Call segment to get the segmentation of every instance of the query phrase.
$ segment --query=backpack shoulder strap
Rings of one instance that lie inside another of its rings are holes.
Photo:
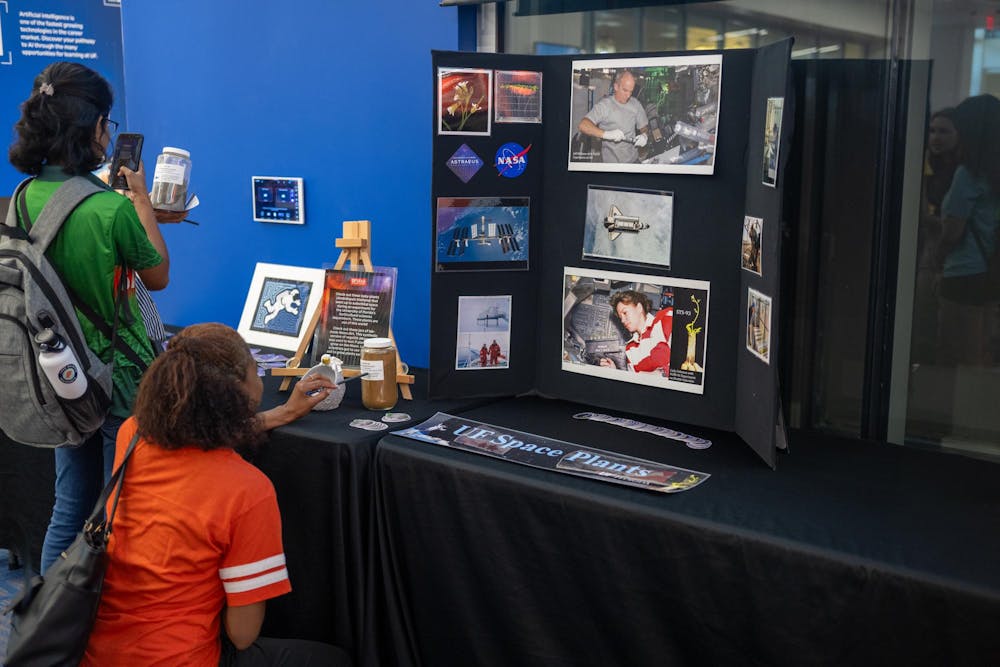
[[[0,235],[18,238],[27,239],[27,234],[19,227],[18,220],[18,202],[21,198],[22,194],[33,179],[33,176],[25,179],[16,187],[10,200],[4,225],[0,230]]]
[[[95,182],[83,176],[75,176],[64,182],[49,199],[43,207],[36,220],[32,222],[25,219],[26,226],[33,243],[38,243],[43,252],[47,248],[60,229],[63,223],[72,211],[84,200],[92,195],[106,190]],[[18,194],[19,198],[23,201],[24,194]],[[26,206],[23,210],[26,215]],[[15,202],[11,202],[13,208]]]

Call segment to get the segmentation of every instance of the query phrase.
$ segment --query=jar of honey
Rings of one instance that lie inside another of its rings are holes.
[[[361,356],[360,370],[365,376],[361,378],[362,386],[362,402],[365,408],[372,410],[390,410],[396,405],[398,394],[396,379],[397,374],[396,361],[396,349],[391,338],[369,338],[364,341]]]

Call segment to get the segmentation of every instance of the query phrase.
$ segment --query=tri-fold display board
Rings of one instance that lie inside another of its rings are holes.
[[[639,415],[736,432],[773,468],[781,435],[776,361],[783,159],[791,139],[789,80],[790,40],[759,49],[601,56],[537,56],[448,52],[433,52],[432,276],[430,386],[431,397],[512,395],[531,392]]]

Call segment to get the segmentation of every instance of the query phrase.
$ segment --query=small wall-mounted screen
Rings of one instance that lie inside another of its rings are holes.
[[[291,224],[304,224],[305,219],[304,212],[303,179],[299,177],[270,177],[252,176],[252,187],[253,211],[255,221]]]

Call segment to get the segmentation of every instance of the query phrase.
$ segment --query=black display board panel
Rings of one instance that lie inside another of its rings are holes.
[[[530,198],[529,266],[527,271],[455,271],[443,273],[436,271],[436,234],[432,233],[431,266],[431,334],[429,379],[432,395],[466,397],[512,395],[532,390],[535,382],[535,333],[533,324],[538,312],[538,267],[543,261],[537,235],[540,228],[543,169],[543,124],[492,124],[490,136],[437,135],[438,99],[435,93],[432,121],[434,127],[431,211],[431,219],[436,227],[437,199],[441,197],[484,197],[505,196]],[[509,368],[479,371],[456,370],[456,339],[458,328],[458,296],[511,295]],[[438,68],[462,68],[539,71],[538,58],[531,56],[434,52],[432,60],[435,91],[438,86]],[[531,147],[526,155],[528,162],[523,175],[513,179],[500,176],[494,165],[497,148],[512,141]],[[445,164],[464,143],[486,163],[467,183],[463,183]]]
[[[747,286],[770,295],[776,313],[779,274],[781,174],[775,188],[762,185],[763,132],[767,98],[783,95],[787,84],[790,40],[760,50],[720,50],[723,60],[715,168],[713,175],[593,172],[567,170],[572,61],[694,55],[690,52],[615,54],[611,56],[532,56],[434,52],[435,86],[438,67],[533,70],[543,72],[543,124],[527,126],[493,125],[493,137],[473,138],[494,147],[512,139],[531,144],[532,165],[544,168],[509,182],[518,194],[531,196],[531,270],[527,272],[432,274],[431,396],[509,394],[534,389],[542,394],[615,410],[737,432],[772,467],[777,413],[776,329],[773,325],[770,365],[756,358],[746,348]],[[562,371],[562,286],[565,266],[707,281],[711,282],[704,394],[692,394]],[[583,259],[582,249],[588,185],[673,191],[673,248],[670,268]],[[476,294],[513,294],[511,370],[454,371],[457,296]],[[480,192],[461,183],[444,164],[464,138],[435,134],[432,199],[444,194]],[[770,269],[758,277],[741,269],[740,258],[744,214],[766,219],[763,251]],[[786,156],[791,134],[789,107],[786,103],[779,155]]]
[[[737,397],[734,430],[772,467],[776,466],[775,428],[780,412],[778,377],[780,304],[782,204],[785,166],[791,153],[791,139],[793,135],[794,97],[789,67],[791,40],[786,41],[758,50],[752,87],[750,124],[751,129],[748,146],[746,182],[746,215],[764,219],[760,243],[762,260],[761,276],[741,269],[740,307],[738,311],[744,318],[748,310],[749,287],[771,297],[771,338],[769,354],[770,363],[765,363],[750,352],[745,345],[740,347],[736,365]],[[782,97],[784,101],[776,188],[763,184],[764,136],[768,98]]]

